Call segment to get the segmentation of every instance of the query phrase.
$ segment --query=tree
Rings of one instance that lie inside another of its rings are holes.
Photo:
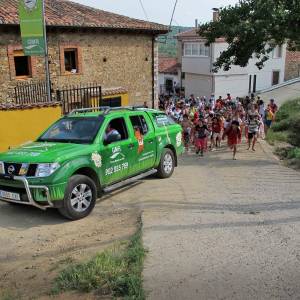
[[[235,5],[221,8],[219,12],[219,20],[204,24],[199,27],[199,35],[207,39],[207,44],[211,44],[218,38],[223,37],[229,45],[228,49],[221,53],[219,58],[214,65],[214,71],[216,72],[220,69],[229,70],[233,64],[243,67],[247,66],[249,60],[253,57],[258,59],[256,64],[259,69],[263,68],[265,63],[269,58],[271,51],[278,45],[288,42],[289,50],[293,50],[300,49],[300,0],[241,0]]]

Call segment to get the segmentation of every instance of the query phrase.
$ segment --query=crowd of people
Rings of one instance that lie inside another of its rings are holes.
[[[192,94],[189,98],[163,97],[160,100],[160,109],[165,111],[169,115],[177,122],[182,125],[183,131],[183,138],[185,149],[189,152],[194,150],[197,155],[203,156],[206,151],[214,151],[221,146],[222,140],[227,139],[227,143],[233,152],[233,159],[236,160],[237,146],[242,142],[242,136],[245,136],[248,146],[248,150],[256,151],[255,145],[259,137],[265,138],[265,135],[275,119],[275,115],[278,109],[274,99],[271,99],[269,104],[265,105],[264,101],[259,97],[253,95],[243,98],[232,98],[230,94],[225,97],[220,96],[217,100],[213,94],[209,99],[205,97],[196,97]]]

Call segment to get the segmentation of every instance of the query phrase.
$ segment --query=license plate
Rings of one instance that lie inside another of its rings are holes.
[[[20,198],[20,194],[9,192],[1,190],[0,191],[0,197],[6,199],[19,201],[21,200]]]

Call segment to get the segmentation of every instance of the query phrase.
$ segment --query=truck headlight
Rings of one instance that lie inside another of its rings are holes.
[[[5,174],[4,164],[1,160],[0,163],[0,174]]]
[[[41,164],[38,164],[38,166],[36,172],[36,177],[45,177],[49,176],[55,172],[60,166],[58,163],[45,163]]]

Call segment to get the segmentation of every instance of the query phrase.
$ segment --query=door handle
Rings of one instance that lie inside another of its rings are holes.
[[[132,143],[128,145],[129,150],[130,149],[133,149],[134,148],[134,144]]]
[[[148,141],[149,144],[153,144],[153,139],[152,139]]]

